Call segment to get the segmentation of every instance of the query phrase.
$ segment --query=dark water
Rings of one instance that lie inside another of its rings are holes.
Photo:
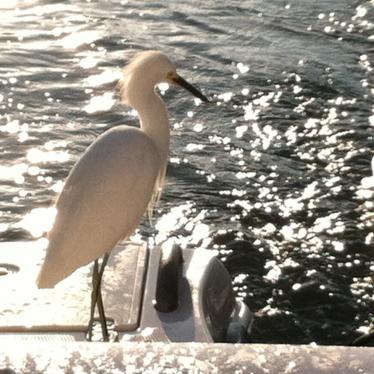
[[[87,146],[106,129],[122,123],[137,123],[133,113],[118,102],[114,89],[119,70],[137,50],[161,49],[178,64],[180,73],[213,98],[214,104],[196,106],[192,98],[173,88],[166,90],[164,97],[169,109],[173,128],[168,183],[156,216],[156,243],[175,236],[182,245],[199,246],[218,249],[232,275],[236,291],[256,313],[253,340],[257,342],[292,343],[347,344],[374,324],[374,295],[373,284],[374,262],[374,193],[362,189],[361,179],[372,174],[370,163],[374,153],[373,82],[372,78],[374,1],[329,0],[319,1],[159,1],[30,1],[4,1],[0,7],[0,147],[1,151],[0,178],[0,234],[3,241],[39,238],[46,215],[44,210],[53,202],[68,172]],[[137,235],[150,236],[149,225],[145,221]]]

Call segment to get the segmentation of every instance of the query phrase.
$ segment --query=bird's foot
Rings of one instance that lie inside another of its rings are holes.
[[[117,331],[113,328],[115,327],[113,319],[109,319],[105,320],[106,326],[103,330],[103,321],[99,317],[93,319],[92,322],[90,321],[86,335],[86,341],[103,342],[114,342],[118,341],[118,335]]]

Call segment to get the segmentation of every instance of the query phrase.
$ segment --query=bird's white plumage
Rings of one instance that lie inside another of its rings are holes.
[[[155,84],[166,79],[168,73],[175,72],[175,68],[166,56],[156,51],[146,51],[137,56],[124,71],[124,76],[121,82],[121,92],[123,101],[137,110],[140,118],[140,129],[126,126],[119,126],[108,131],[98,138],[87,150],[72,170],[56,203],[57,213],[54,225],[48,236],[49,243],[45,259],[38,277],[37,283],[39,288],[50,288],[80,267],[98,258],[111,250],[118,241],[129,236],[137,226],[151,199],[161,186],[165,172],[169,145],[169,123],[166,109],[161,99],[154,91]]]
[[[163,53],[156,51],[147,51],[139,54],[123,71],[123,79],[119,82],[122,100],[138,112],[140,120],[140,128],[118,126],[101,135],[87,150],[72,170],[56,203],[57,213],[54,225],[48,236],[49,242],[45,259],[38,277],[37,283],[40,288],[50,288],[65,278],[81,266],[88,264],[111,250],[118,241],[129,236],[137,226],[147,207],[158,195],[164,179],[169,149],[170,134],[168,116],[164,103],[154,89],[155,85],[163,81],[169,81],[177,83],[201,99],[207,101],[203,95],[176,73],[176,68]]]
[[[138,129],[125,126],[119,126],[107,132],[96,140],[88,149],[72,171],[56,204],[57,214],[54,226],[48,235],[49,243],[46,258],[39,276],[38,282],[39,288],[51,287],[69,275],[78,268],[91,262],[112,249],[119,240],[131,234],[138,224],[141,217],[145,211],[152,195],[159,169],[160,158],[155,146],[148,136]]]

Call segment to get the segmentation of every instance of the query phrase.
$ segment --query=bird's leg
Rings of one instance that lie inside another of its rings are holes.
[[[105,314],[102,297],[101,290],[101,282],[105,267],[108,261],[109,257],[109,253],[106,253],[103,258],[100,269],[98,273],[98,278],[97,297],[96,302],[98,307],[99,317],[102,329],[103,339],[105,341],[109,341],[109,336]]]
[[[100,283],[102,278],[102,277],[109,258],[109,253],[105,253],[105,255],[103,257],[100,270],[99,273],[100,279]]]
[[[99,319],[101,324],[103,337],[103,341],[108,341],[109,337],[103,303],[102,299],[101,288],[101,282],[104,270],[110,254],[106,253],[103,258],[100,269],[98,260],[95,260],[94,263],[92,277],[92,285],[91,302],[90,319],[88,325],[88,333],[87,340],[90,341],[92,340],[95,309],[97,304],[99,315]]]
[[[92,341],[93,329],[94,317],[95,311],[95,307],[97,302],[97,298],[98,276],[98,260],[95,260],[94,263],[92,274],[92,285],[91,300],[90,317],[88,325],[87,341]]]

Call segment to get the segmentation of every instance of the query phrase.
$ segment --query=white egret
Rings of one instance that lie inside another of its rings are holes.
[[[117,242],[128,237],[134,231],[147,208],[152,209],[152,205],[157,199],[164,180],[169,150],[170,131],[167,111],[163,101],[155,91],[155,86],[161,82],[175,83],[183,87],[203,101],[208,101],[204,95],[178,75],[172,62],[160,51],[147,51],[138,54],[124,70],[120,85],[122,100],[137,111],[140,119],[140,128],[125,126],[117,126],[106,132],[91,144],[72,170],[56,203],[57,213],[53,227],[48,234],[49,242],[43,264],[37,280],[38,288],[51,288],[82,266],[94,261],[92,284],[91,312],[88,327],[88,339],[91,340],[95,308],[97,304],[104,340],[109,339],[100,288],[102,275],[111,250]],[[104,256],[100,266],[98,260]]]

